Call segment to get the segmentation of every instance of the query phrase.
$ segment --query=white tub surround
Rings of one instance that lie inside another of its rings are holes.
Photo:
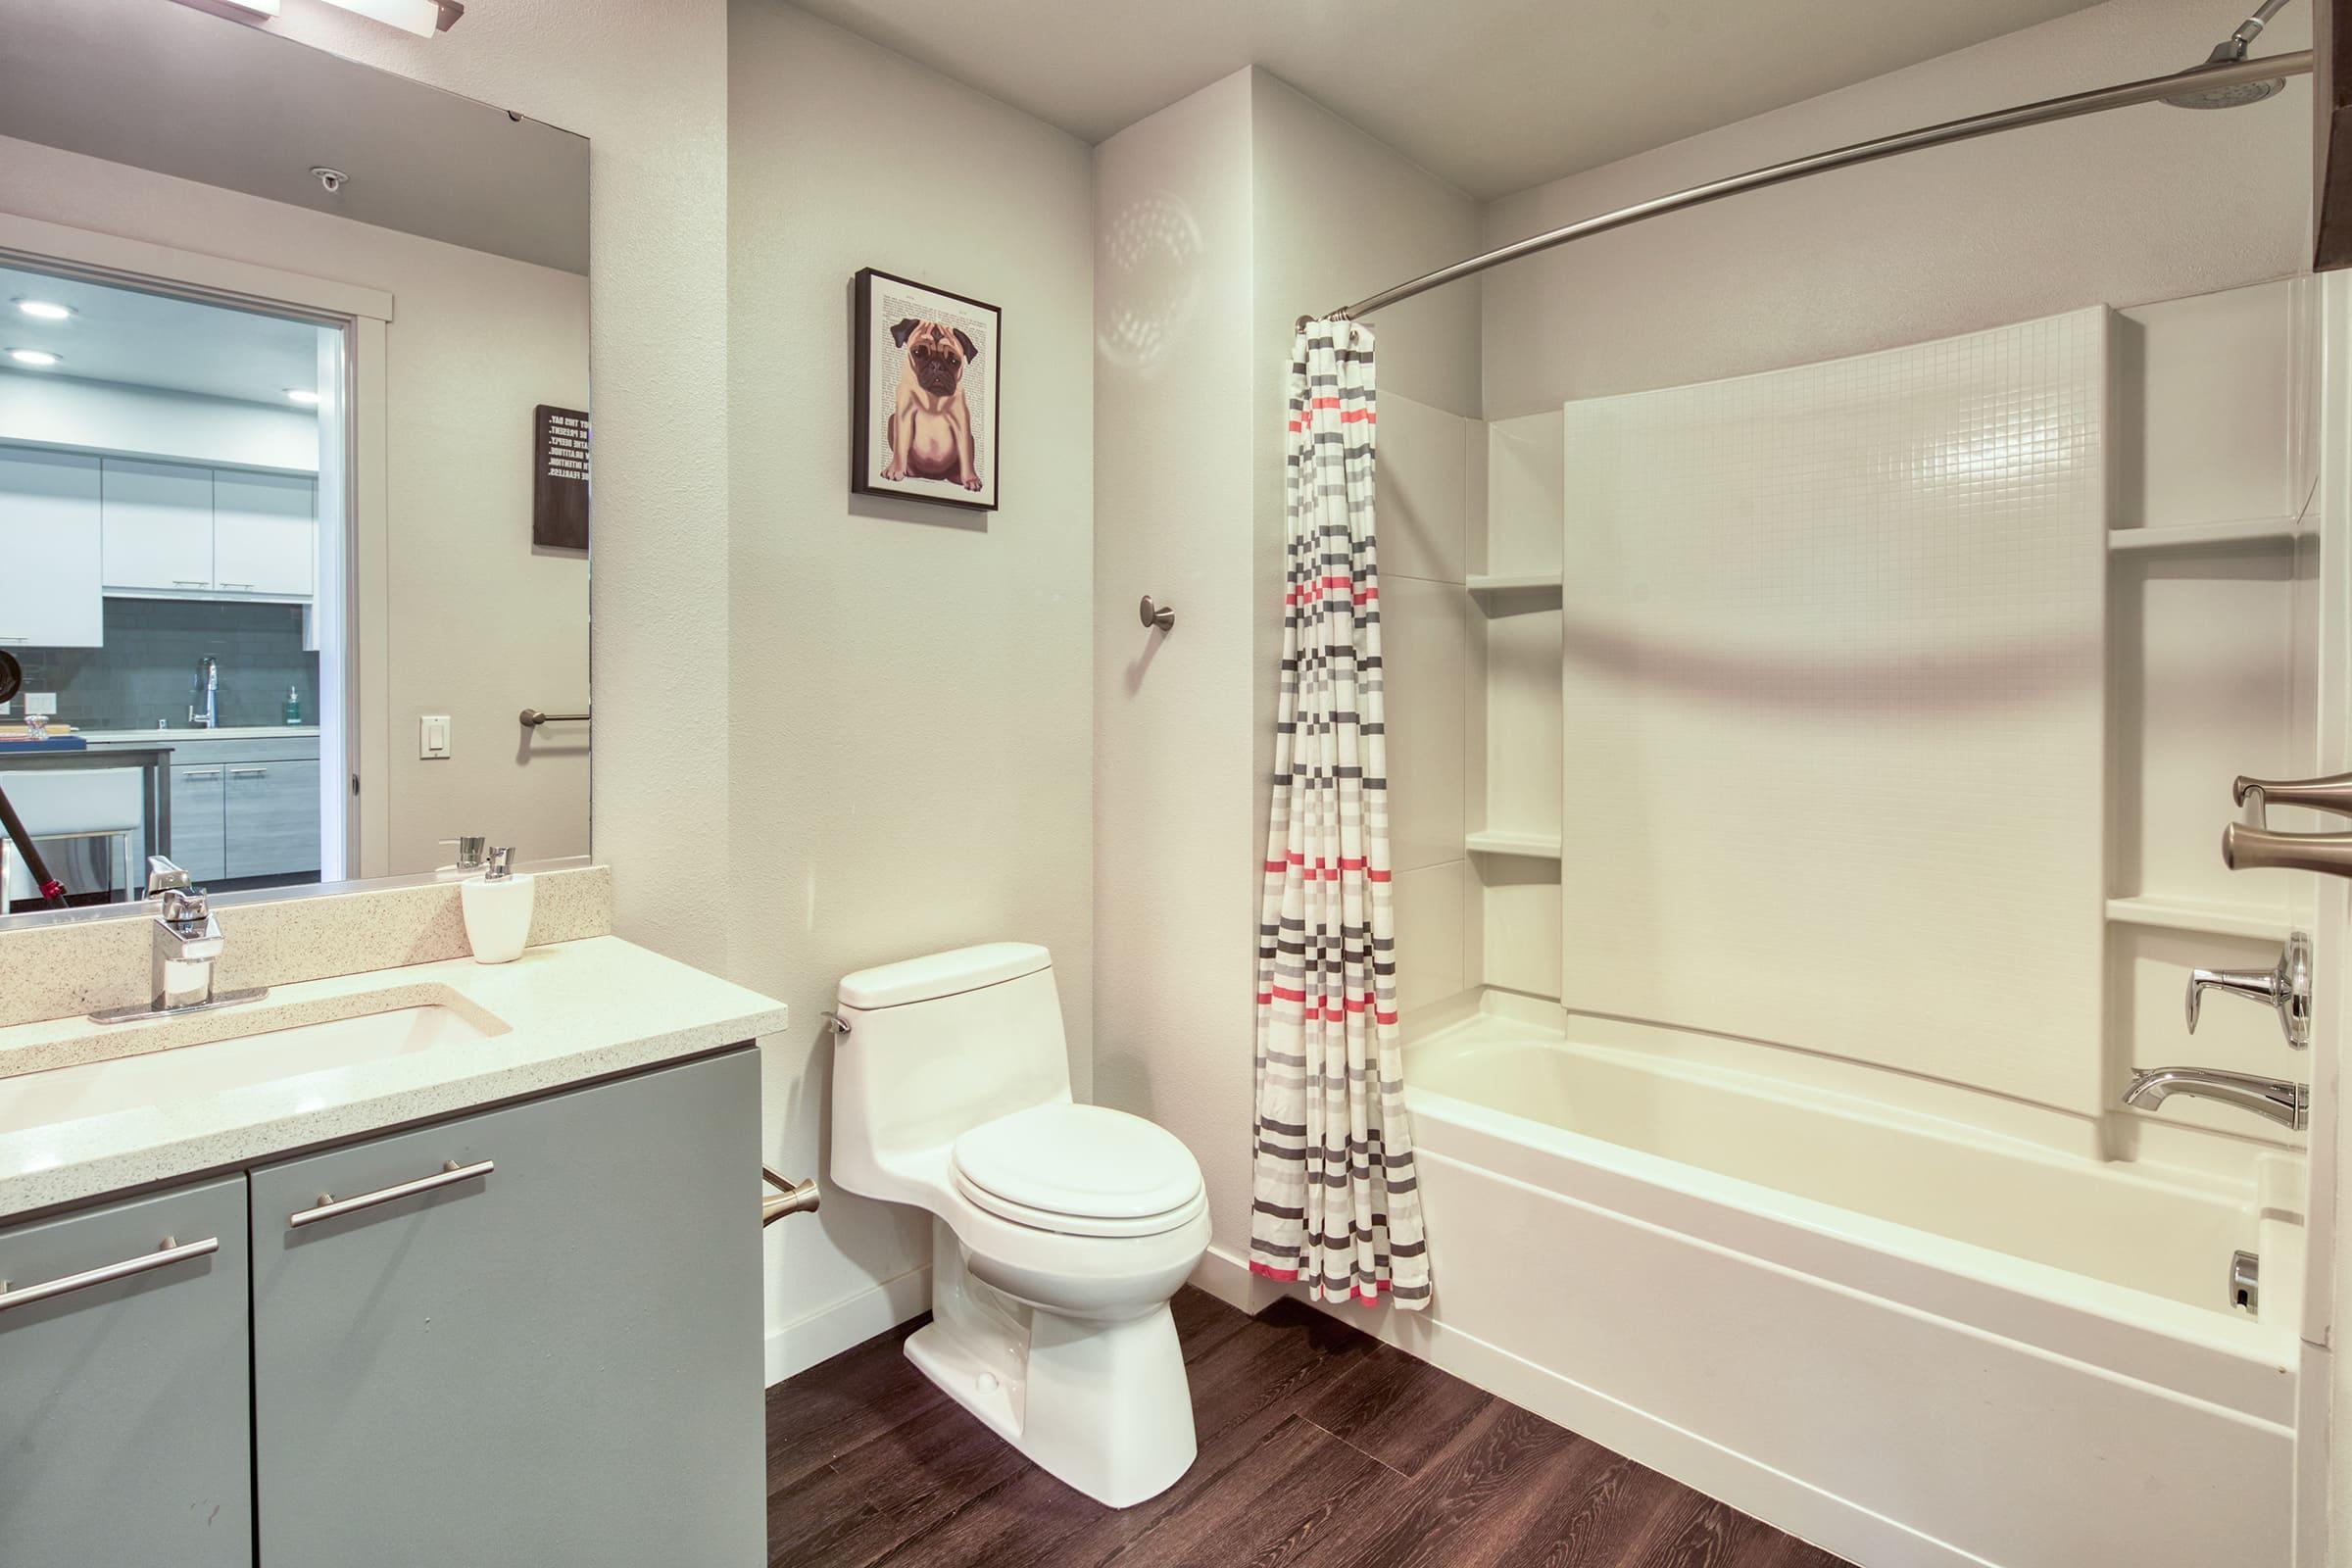
[[[0,1220],[193,1175],[664,1064],[785,1029],[784,1004],[608,935],[534,948],[514,963],[487,967],[466,957],[281,985],[261,1002],[181,1017],[101,1028],[80,1015],[0,1028]],[[410,1033],[392,1048],[320,1030],[286,1053],[271,1033],[416,1009]],[[136,1074],[146,1095],[125,1094],[122,1075]],[[308,1068],[300,1052],[315,1045],[324,1065]]]
[[[2205,1568],[2216,1561],[2285,1562],[2288,1546],[2302,1246],[2299,1157],[2249,1147],[2240,1171],[2095,1159],[2033,1136],[1737,1060],[1725,1042],[1651,1030],[1639,1042],[1602,1043],[1609,1026],[1500,998],[1408,1045],[1406,1068],[1438,1290],[1427,1326],[1389,1317],[1378,1331],[1456,1374],[1858,1563],[2016,1568]],[[2262,1257],[2261,1319],[2227,1305],[2226,1275],[2237,1248]],[[1890,1098],[1907,1082],[1857,1068]]]

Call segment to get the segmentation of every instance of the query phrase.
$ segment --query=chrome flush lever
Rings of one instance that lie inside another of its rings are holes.
[[[2194,969],[2189,979],[2185,999],[2186,1028],[2193,1034],[2198,1024],[2202,992],[2210,988],[2268,1004],[2276,1009],[2285,1041],[2296,1050],[2308,1049],[2311,1039],[2311,938],[2300,930],[2289,935],[2278,964],[2270,971]]]

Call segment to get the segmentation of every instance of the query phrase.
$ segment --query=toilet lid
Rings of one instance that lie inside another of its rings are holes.
[[[1201,1173],[1188,1149],[1173,1135],[1148,1120],[1102,1106],[1054,1103],[1015,1112],[966,1132],[953,1146],[954,1166],[964,1182],[1014,1206],[1047,1215],[1125,1220],[1164,1215],[1187,1205],[1201,1193]]]

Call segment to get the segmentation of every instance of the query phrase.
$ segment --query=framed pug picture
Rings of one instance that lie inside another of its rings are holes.
[[[976,510],[997,511],[1000,493],[1001,311],[983,302],[866,268],[855,275],[856,331],[852,489],[858,493],[903,497]]]

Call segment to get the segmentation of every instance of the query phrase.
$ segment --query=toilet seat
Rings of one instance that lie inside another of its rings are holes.
[[[1105,1107],[1060,1102],[1032,1106],[973,1128],[955,1141],[950,1164],[957,1192],[979,1208],[1028,1228],[1078,1236],[1132,1237],[1159,1234],[1188,1224],[1206,1204],[1200,1167],[1182,1142],[1152,1122]]]

